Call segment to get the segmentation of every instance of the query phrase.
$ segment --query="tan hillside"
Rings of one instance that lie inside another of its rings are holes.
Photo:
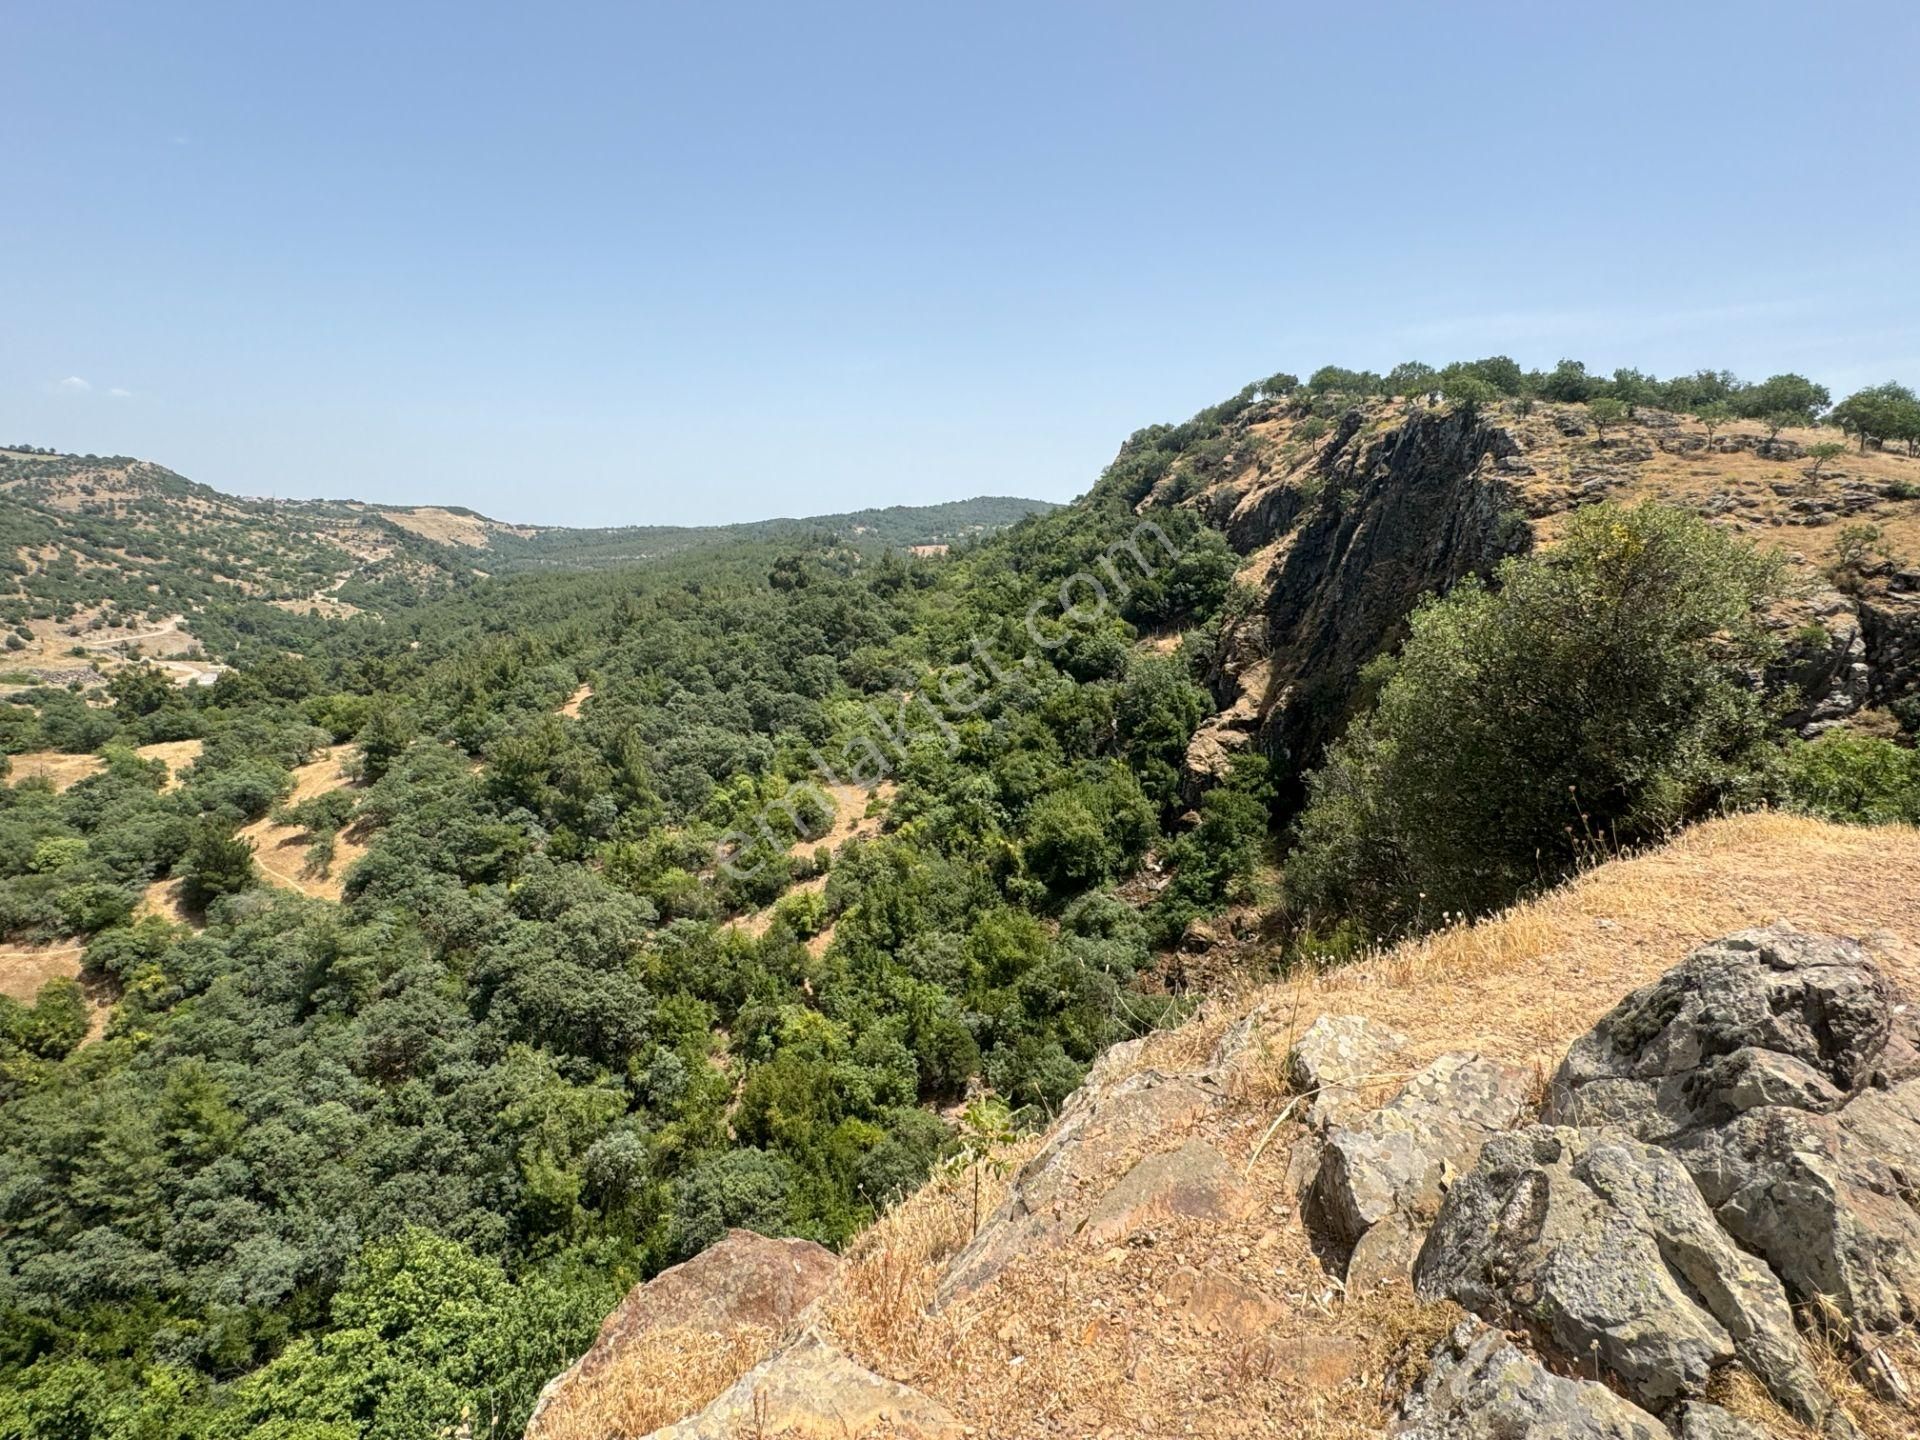
[[[1323,1015],[1363,1016],[1403,1031],[1409,1044],[1374,1081],[1384,1094],[1443,1051],[1469,1051],[1523,1067],[1527,1107],[1566,1048],[1633,988],[1653,981],[1709,938],[1772,922],[1859,938],[1890,979],[1920,995],[1920,830],[1848,828],[1772,813],[1705,822],[1655,852],[1604,863],[1538,900],[1340,969],[1209,1002],[1187,1025],[1111,1052],[1050,1134],[1024,1141],[993,1166],[941,1176],[855,1242],[819,1304],[814,1331],[855,1363],[933,1403],[914,1424],[845,1433],[1043,1437],[1253,1436],[1354,1437],[1382,1435],[1414,1372],[1405,1369],[1459,1318],[1452,1303],[1417,1304],[1403,1282],[1349,1293],[1344,1250],[1303,1219],[1297,1167],[1305,1110],[1281,1069],[1289,1045]],[[563,1398],[550,1415],[549,1437],[626,1434],[700,1408],[734,1381],[743,1332],[704,1347],[672,1326],[637,1339],[630,1396],[601,1371],[586,1409]],[[1873,1440],[1912,1435],[1908,1420],[1849,1380],[1828,1351],[1815,1347],[1823,1379]],[[1735,1366],[1711,1394],[1782,1440],[1805,1435]],[[1026,1164],[1027,1206],[982,1224],[987,1236],[955,1264],[975,1225],[975,1178],[984,1184],[977,1214],[985,1218],[1005,1193],[1007,1169]],[[1123,1099],[1154,1101],[1156,1123],[1122,1122]],[[811,1434],[802,1415],[766,1434]],[[1226,1164],[1219,1175],[1194,1162],[1209,1149]],[[1238,1045],[1239,1063],[1224,1071],[1217,1055]],[[689,1421],[672,1433],[718,1434]],[[1149,1171],[1174,1183],[1142,1187]]]

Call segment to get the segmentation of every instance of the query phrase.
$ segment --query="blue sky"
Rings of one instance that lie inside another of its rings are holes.
[[[1265,373],[1505,352],[1531,365],[1574,354],[1601,368],[1803,370],[1837,388],[1920,374],[1919,11],[1909,4],[1125,4],[113,5],[64,0],[0,12],[7,81],[0,116],[0,439],[149,457],[229,491],[465,504],[508,519],[562,523],[699,523],[1006,492],[1062,499],[1084,490],[1129,430],[1187,414]]]

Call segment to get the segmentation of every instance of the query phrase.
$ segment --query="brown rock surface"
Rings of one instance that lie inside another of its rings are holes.
[[[544,1387],[526,1432],[530,1440],[547,1434],[565,1411],[600,1402],[590,1392],[618,1382],[612,1372],[651,1336],[671,1331],[688,1331],[737,1339],[743,1330],[760,1333],[768,1347],[824,1292],[839,1266],[838,1257],[822,1246],[806,1240],[770,1238],[736,1228],[702,1253],[634,1287],[603,1323],[593,1346],[576,1363]]]

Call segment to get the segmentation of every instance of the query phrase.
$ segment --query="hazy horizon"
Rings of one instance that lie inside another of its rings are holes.
[[[1130,430],[1185,416],[1269,372],[1506,354],[1534,367],[1574,355],[1601,369],[1803,371],[1835,389],[1920,376],[1920,292],[1910,237],[1920,204],[1883,166],[1920,134],[1920,94],[1904,73],[1920,17],[1885,3],[1826,7],[1624,5],[1582,15],[1515,5],[1378,6],[1359,16],[1244,6],[989,6],[927,15],[886,7],[597,8],[539,17],[503,9],[341,6],[315,13],[109,4],[15,12],[0,24],[14,63],[0,174],[14,202],[0,221],[0,442],[140,455],[228,492],[464,506],[504,520],[551,525],[707,524],[999,495],[1063,501],[1085,490]]]

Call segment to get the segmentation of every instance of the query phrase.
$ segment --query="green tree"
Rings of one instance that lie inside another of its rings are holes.
[[[184,898],[194,908],[203,908],[219,896],[238,893],[257,883],[253,847],[210,817],[197,827],[179,866],[185,875]]]
[[[1608,428],[1622,422],[1628,414],[1628,407],[1624,402],[1609,396],[1598,396],[1588,402],[1587,406],[1590,418],[1594,425],[1597,437],[1603,439]]]
[[[1805,473],[1808,480],[1817,482],[1822,476],[1826,465],[1845,453],[1846,448],[1842,443],[1831,441],[1822,441],[1809,446],[1805,453],[1809,463]]]
[[[1357,722],[1313,775],[1286,877],[1291,904],[1327,917],[1352,913],[1379,934],[1431,923],[1444,911],[1480,914],[1561,875],[1595,847],[1645,840],[1723,800],[1743,800],[1762,793],[1769,749],[1767,709],[1745,678],[1770,652],[1755,607],[1778,586],[1778,565],[1690,514],[1650,504],[1628,511],[1606,505],[1576,512],[1562,542],[1549,552],[1504,563],[1495,589],[1468,582],[1420,609],[1372,714]]]
[[[1463,371],[1447,375],[1443,383],[1443,393],[1446,399],[1470,416],[1499,399],[1499,393],[1491,383],[1474,373]]]
[[[1733,417],[1731,407],[1724,402],[1717,401],[1700,406],[1695,412],[1696,417],[1705,427],[1707,445],[1710,450],[1717,431]]]
[[[1911,388],[1891,381],[1857,391],[1834,407],[1831,418],[1846,433],[1855,437],[1863,454],[1870,441],[1884,441],[1920,431],[1920,404]]]
[[[1729,401],[1736,415],[1750,419],[1779,415],[1790,416],[1786,423],[1799,426],[1813,425],[1831,401],[1828,389],[1798,374],[1784,373],[1772,376],[1757,384],[1739,387],[1730,394]]]

